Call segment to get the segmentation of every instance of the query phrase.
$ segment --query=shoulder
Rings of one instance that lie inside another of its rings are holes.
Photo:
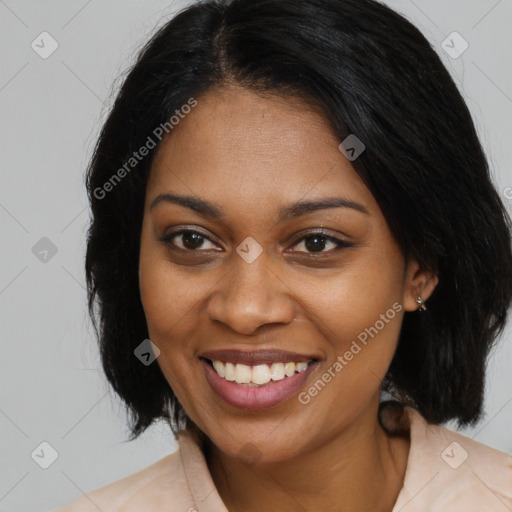
[[[411,443],[408,464],[403,488],[396,506],[403,512],[422,511],[478,512],[485,510],[496,512],[506,512],[512,510],[512,457],[443,426],[430,424],[414,409],[406,407],[407,415],[410,425]]]
[[[96,512],[100,510],[107,512],[126,512],[146,510],[166,510],[171,503],[179,507],[188,494],[188,487],[182,469],[181,457],[179,450],[137,472],[84,495],[75,501],[62,508],[57,509],[51,512]]]
[[[199,431],[183,430],[178,433],[178,450],[136,473],[116,481],[94,491],[88,493],[66,506],[50,512],[117,512],[169,512],[169,510],[178,510],[184,512],[190,512],[198,509],[201,503],[201,510],[214,510],[218,512],[227,512],[211,478],[203,450],[204,439]]]

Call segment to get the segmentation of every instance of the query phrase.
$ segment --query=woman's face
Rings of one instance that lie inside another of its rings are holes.
[[[323,116],[297,101],[275,97],[264,98],[238,87],[206,93],[163,142],[154,161],[148,181],[140,251],[140,291],[151,340],[162,351],[156,361],[189,417],[222,451],[234,457],[245,455],[249,445],[262,461],[286,460],[335,436],[378,402],[379,388],[395,350],[404,310],[416,310],[415,298],[419,293],[425,301],[432,288],[413,260],[406,269],[404,259],[373,196],[338,147],[340,143]],[[171,195],[194,197],[188,207],[171,199]],[[259,383],[272,379],[267,385],[247,386],[248,378]],[[303,370],[289,363],[313,361]],[[231,364],[217,366],[222,378],[207,360]],[[330,199],[330,207],[313,205]],[[313,202],[308,206],[293,206]]]

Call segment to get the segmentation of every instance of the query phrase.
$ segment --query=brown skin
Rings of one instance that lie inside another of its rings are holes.
[[[188,416],[212,442],[206,458],[216,487],[230,512],[271,510],[391,511],[402,486],[409,449],[408,439],[388,437],[377,421],[380,385],[395,352],[404,312],[417,310],[416,296],[426,301],[436,286],[438,277],[422,270],[413,258],[406,263],[375,199],[338,147],[340,141],[321,112],[294,99],[260,95],[232,86],[202,95],[197,105],[164,140],[153,164],[148,182],[141,240],[139,276],[141,296],[151,340],[162,350],[157,362]],[[321,363],[301,391],[306,391],[346,352],[357,335],[376,322],[396,301],[404,307],[307,405],[300,404],[297,395],[272,408],[255,411],[239,410],[227,404],[209,387],[198,355],[211,349],[282,349],[315,356]],[[365,206],[369,214],[346,208],[323,209],[277,224],[278,209],[294,202],[335,196],[348,198]],[[215,220],[180,205],[162,202],[150,211],[150,202],[163,192],[196,196],[216,204],[225,212],[225,220]],[[250,235],[263,247],[263,253],[250,265],[235,252],[238,245]],[[322,246],[302,237],[322,230],[354,246],[338,248],[329,240]],[[167,245],[158,238],[185,227],[197,229],[207,236],[195,244],[190,236],[177,235]],[[257,458],[251,465],[243,461],[249,442]]]

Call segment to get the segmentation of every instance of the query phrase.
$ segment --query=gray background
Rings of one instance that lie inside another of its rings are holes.
[[[1,145],[0,233],[2,244],[0,275],[1,341],[0,431],[1,435],[0,511],[44,511],[67,503],[84,493],[135,472],[176,449],[171,432],[162,424],[151,427],[138,441],[127,443],[124,411],[103,377],[93,334],[86,312],[83,266],[88,210],[82,175],[100,127],[124,71],[132,63],[137,50],[151,32],[188,1],[42,1],[0,0],[1,67],[0,71]],[[422,30],[442,57],[468,103],[492,165],[493,177],[508,206],[512,203],[511,145],[512,91],[511,42],[512,0],[445,1],[419,0],[387,0],[387,4],[404,14]],[[489,363],[485,417],[476,427],[462,433],[507,453],[512,452],[511,331],[507,328]],[[456,30],[470,45],[458,59],[447,56],[440,43]],[[30,46],[43,30],[49,32],[59,45],[53,54],[44,60]],[[58,458],[45,470],[30,455],[45,440],[58,452]],[[33,247],[46,236],[58,251],[44,262],[34,255]]]

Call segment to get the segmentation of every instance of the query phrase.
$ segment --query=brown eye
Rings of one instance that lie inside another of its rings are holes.
[[[311,254],[317,253],[320,254],[328,254],[336,251],[344,247],[353,247],[353,245],[349,243],[332,236],[324,234],[323,232],[315,232],[302,237],[292,247],[296,247],[302,246],[305,250],[295,250],[291,252],[303,252]],[[331,250],[325,250],[326,248]]]
[[[185,251],[189,251],[193,252],[199,249],[207,250],[211,250],[211,247],[205,247],[209,241],[213,246],[214,244],[210,239],[201,233],[193,230],[179,230],[181,231],[172,232],[159,240],[170,246],[172,246]],[[181,242],[175,244],[174,239],[175,239]]]

